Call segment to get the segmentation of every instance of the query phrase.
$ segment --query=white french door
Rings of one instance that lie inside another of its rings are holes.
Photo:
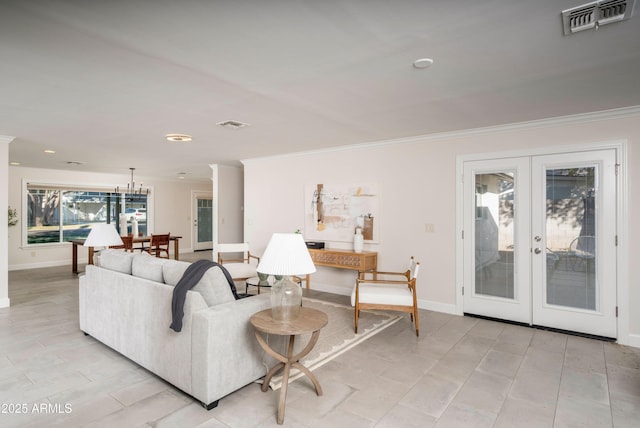
[[[528,208],[530,197],[529,191],[530,169],[528,158],[512,158],[481,161],[466,162],[464,168],[464,198],[465,204],[464,219],[464,312],[525,323],[531,323],[530,310],[531,306],[529,253],[525,250],[530,246],[530,236],[529,229],[530,217]]]
[[[607,337],[616,337],[616,183],[615,171],[616,151],[612,149],[570,153],[464,162],[464,312],[507,320]]]

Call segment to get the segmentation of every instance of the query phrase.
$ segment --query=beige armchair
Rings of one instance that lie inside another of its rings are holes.
[[[258,275],[256,269],[259,262],[260,258],[251,254],[248,243],[226,243],[226,244],[216,244],[217,258],[217,262],[225,267],[234,281],[242,281]]]
[[[360,272],[351,296],[351,303],[355,308],[355,330],[357,334],[360,310],[373,309],[400,311],[409,313],[412,320],[415,324],[416,337],[419,335],[419,326],[416,290],[416,280],[419,270],[420,264],[411,257],[409,263],[409,268],[404,272],[384,272],[380,271],[366,272]]]

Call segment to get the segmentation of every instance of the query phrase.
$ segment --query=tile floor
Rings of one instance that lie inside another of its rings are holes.
[[[421,310],[421,338],[416,338],[407,317],[315,371],[324,389],[324,396],[316,397],[310,382],[303,378],[293,383],[289,389],[284,426],[304,427],[640,427],[640,349],[495,322]],[[261,393],[259,386],[253,383],[221,400],[218,407],[208,412],[192,399],[90,337],[85,337],[77,327],[77,278],[69,266],[9,272],[10,308],[0,309],[0,427],[86,426],[95,427],[274,427],[278,392]],[[312,291],[312,296],[347,303],[347,297]],[[188,259],[207,258],[209,252],[184,255]]]

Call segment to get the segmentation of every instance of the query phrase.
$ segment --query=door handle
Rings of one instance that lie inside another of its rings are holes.
[[[539,254],[543,251],[539,248],[535,248],[534,251],[535,254]]]

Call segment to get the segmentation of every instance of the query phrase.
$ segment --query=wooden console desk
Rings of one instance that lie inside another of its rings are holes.
[[[364,251],[359,253],[349,250],[313,249],[308,250],[315,265],[320,266],[324,266],[342,269],[354,270],[359,272],[366,271],[375,271],[377,268],[377,252]],[[306,276],[306,288],[310,287],[309,275]]]

